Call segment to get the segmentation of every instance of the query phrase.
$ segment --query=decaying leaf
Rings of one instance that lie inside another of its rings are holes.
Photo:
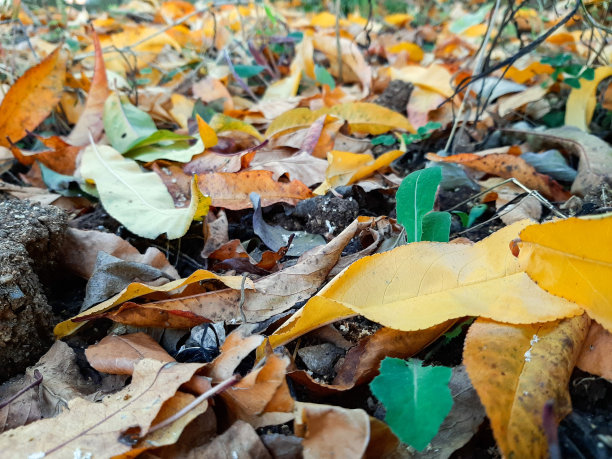
[[[505,457],[548,457],[548,446],[542,424],[544,408],[548,401],[552,399],[557,423],[572,410],[567,386],[570,376],[587,334],[590,321],[585,314],[560,321],[522,325],[501,324],[480,318],[471,326],[466,339],[464,354],[464,364],[489,418],[497,443]]]

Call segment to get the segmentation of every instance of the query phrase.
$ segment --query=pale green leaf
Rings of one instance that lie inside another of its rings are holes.
[[[148,114],[126,101],[122,101],[116,93],[112,93],[106,100],[104,107],[103,121],[106,134],[112,146],[121,153],[128,151],[133,145],[148,137],[157,131],[156,125]]]
[[[200,138],[194,145],[190,146],[188,141],[183,141],[175,142],[168,145],[157,144],[135,149],[131,149],[125,156],[138,161],[149,162],[161,159],[172,161],[185,163],[190,161],[194,156],[204,152],[204,144]]]
[[[140,236],[153,239],[165,233],[169,239],[175,239],[185,235],[193,219],[201,219],[208,211],[211,198],[202,196],[194,179],[191,184],[192,196],[189,206],[185,208],[175,208],[172,198],[159,176],[153,172],[143,172],[137,162],[122,156],[117,150],[109,146],[97,146],[93,144],[83,151],[80,170],[82,177],[88,181],[94,181],[102,203],[109,214],[120,222],[130,231]]]
[[[423,217],[433,209],[436,192],[442,178],[442,174],[440,168],[427,168],[412,173],[403,180],[396,194],[396,200],[397,220],[406,228],[407,242],[417,242],[422,240],[423,222]]]

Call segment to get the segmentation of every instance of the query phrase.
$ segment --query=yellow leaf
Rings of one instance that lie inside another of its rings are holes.
[[[391,14],[384,17],[384,21],[393,26],[400,27],[413,20],[413,16],[409,14],[403,13],[399,13],[395,14]]]
[[[437,92],[446,97],[450,97],[454,92],[450,84],[452,78],[451,74],[443,65],[433,64],[427,67],[415,65],[407,66],[397,69],[392,67],[389,69],[391,79],[397,79],[415,84],[424,88]]]
[[[313,193],[323,195],[331,188],[351,184],[369,176],[378,170],[388,166],[393,161],[405,153],[400,150],[395,150],[387,152],[375,159],[370,154],[362,154],[339,151],[334,151],[328,152],[328,159],[329,165],[326,171],[326,179]]]
[[[199,133],[205,149],[215,146],[218,142],[218,138],[216,133],[214,129],[209,126],[200,116],[199,114],[196,114],[196,117],[198,125]]]
[[[383,253],[362,258],[351,265],[329,283],[269,339],[281,344],[293,336],[293,330],[331,322],[350,315],[351,311],[390,328],[406,331],[425,329],[450,319],[466,316],[482,316],[502,322],[520,324],[549,321],[581,314],[583,310],[574,303],[551,295],[538,287],[520,267],[518,261],[508,249],[509,244],[530,221],[521,221],[502,229],[474,245],[427,242],[411,243]],[[278,341],[276,335],[283,335]]]
[[[297,94],[303,70],[309,78],[315,79],[314,69],[313,52],[313,45],[310,37],[304,36],[302,40],[296,47],[295,56],[290,67],[290,75],[270,85],[263,96],[262,101],[283,100],[294,96]]]
[[[401,42],[386,48],[387,53],[397,53],[406,52],[412,61],[420,62],[424,58],[424,53],[422,49],[417,45],[413,43],[407,42]]]
[[[351,103],[339,104],[332,107],[325,107],[315,111],[304,108],[299,108],[288,111],[276,118],[268,127],[265,136],[269,138],[281,134],[286,134],[311,125],[321,116],[327,114],[336,116],[347,121],[351,132],[356,133],[379,135],[394,129],[404,130],[412,133],[416,132],[409,121],[401,114],[374,103],[353,102]]]
[[[194,101],[181,94],[175,93],[171,95],[172,108],[168,110],[168,112],[176,123],[183,129],[188,129],[188,120],[193,112],[194,105],[195,105]]]
[[[596,93],[599,83],[606,78],[612,76],[612,66],[596,67],[594,80],[590,81],[584,79],[580,79],[580,89],[572,89],[568,98],[566,107],[565,120],[565,125],[575,126],[589,133],[589,125],[591,121],[597,101],[596,100]]]
[[[519,261],[522,267],[539,286],[550,293],[577,303],[594,319],[608,330],[612,332],[612,245],[610,241],[612,233],[612,214],[588,218],[575,218],[526,227],[520,234],[520,246]]]
[[[71,319],[82,319],[86,317],[104,312],[122,303],[141,296],[154,292],[168,292],[199,281],[207,279],[215,279],[220,281],[230,288],[240,290],[243,280],[242,276],[221,276],[205,270],[198,270],[186,278],[176,280],[160,286],[151,286],[136,282],[130,284],[120,292],[107,300],[83,312],[72,318],[60,323],[55,327],[54,332],[58,339],[62,338],[71,334],[83,326],[85,322],[76,322]],[[245,286],[250,289],[254,288],[252,281],[246,278]]]
[[[589,327],[590,319],[584,315],[569,319],[541,324],[511,325],[480,319],[471,326],[465,342],[463,362],[490,420],[494,435],[504,457],[529,458],[548,458],[548,445],[542,426],[542,418],[545,405],[549,400],[553,401],[557,422],[571,411],[571,403],[568,391],[568,382]]]
[[[263,141],[263,136],[251,125],[241,120],[219,113],[216,113],[210,121],[210,127],[217,133],[228,131],[239,131],[244,132],[252,136],[261,141]]]
[[[336,20],[336,16],[329,12],[325,11],[315,15],[311,19],[311,26],[326,28],[335,26]]]

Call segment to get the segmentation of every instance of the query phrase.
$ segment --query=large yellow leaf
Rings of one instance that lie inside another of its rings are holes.
[[[296,47],[295,56],[290,67],[290,75],[280,80],[275,82],[268,87],[262,99],[263,101],[282,100],[295,96],[297,93],[301,79],[302,71],[304,71],[308,77],[315,79],[314,69],[313,52],[313,46],[310,37],[305,35],[300,43]]]
[[[541,288],[553,294],[577,303],[585,309],[589,315],[608,330],[612,332],[612,213],[601,216],[586,218],[575,218],[526,227],[520,234],[521,240],[519,258],[522,267]]]
[[[65,58],[60,46],[37,65],[27,70],[11,87],[2,100],[0,107],[0,146],[10,147],[10,142],[15,143],[23,138],[28,131],[33,131],[49,114],[61,97],[65,76]]]
[[[405,331],[424,329],[451,319],[466,316],[482,316],[502,322],[521,324],[544,322],[577,315],[584,311],[577,305],[564,299],[553,296],[538,287],[520,267],[508,248],[509,244],[529,222],[524,220],[502,229],[474,245],[430,242],[411,243],[383,253],[365,257],[354,263],[337,276],[269,338],[273,347],[289,341],[307,329],[313,329],[351,315],[360,314],[387,327]]]
[[[427,67],[415,65],[406,66],[398,69],[391,67],[389,69],[391,79],[397,79],[415,84],[415,85],[437,92],[445,97],[450,97],[454,93],[450,83],[452,79],[451,73],[444,67],[438,64],[433,64]]]
[[[542,426],[543,411],[546,403],[552,399],[557,422],[572,410],[568,390],[568,382],[588,331],[590,320],[585,314],[577,317],[543,324],[511,325],[480,319],[471,326],[466,339],[463,360],[470,378],[487,412],[497,443],[505,457],[524,458],[548,458],[548,446]]]
[[[595,69],[595,78],[590,81],[584,79],[580,79],[580,88],[572,90],[567,100],[565,119],[565,124],[577,127],[587,132],[589,131],[588,126],[591,121],[597,101],[596,98],[596,93],[599,83],[606,78],[612,76],[612,66],[606,66]]]
[[[379,135],[394,129],[403,130],[414,133],[414,129],[406,117],[385,107],[373,103],[359,102],[354,102],[327,107],[314,111],[304,108],[299,108],[288,111],[276,118],[268,127],[265,136],[270,137],[288,133],[311,125],[320,117],[325,114],[334,115],[347,121],[352,132],[375,135]]]

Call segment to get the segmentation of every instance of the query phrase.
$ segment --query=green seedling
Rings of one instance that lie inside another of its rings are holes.
[[[541,59],[541,63],[551,65],[554,69],[554,71],[550,77],[555,82],[559,81],[560,77],[563,76],[563,82],[574,88],[578,89],[581,87],[580,83],[580,79],[592,81],[595,76],[594,69],[577,63],[572,62],[573,55],[568,53],[562,53],[555,56],[548,57],[544,57]]]

